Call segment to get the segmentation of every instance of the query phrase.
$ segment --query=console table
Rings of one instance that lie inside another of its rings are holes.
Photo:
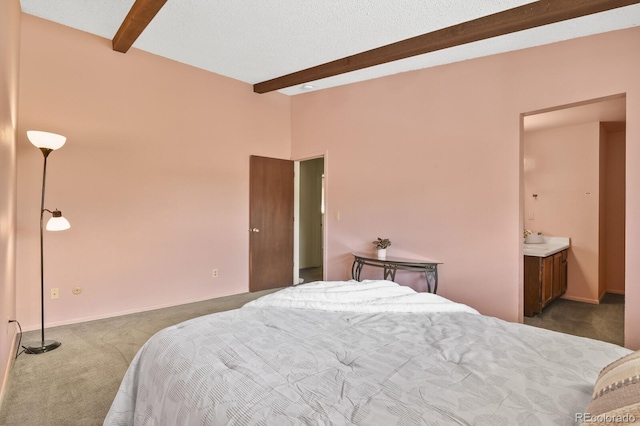
[[[428,260],[419,260],[388,256],[384,259],[378,259],[376,255],[367,253],[353,252],[354,260],[352,267],[352,278],[359,281],[362,269],[364,265],[383,268],[385,280],[389,278],[394,281],[397,270],[404,270],[422,272],[425,274],[425,278],[427,282],[427,291],[436,294],[438,285],[437,265],[443,263],[438,261]],[[432,282],[433,284],[433,292],[432,289]]]

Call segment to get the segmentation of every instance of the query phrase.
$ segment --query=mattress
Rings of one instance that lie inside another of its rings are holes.
[[[597,375],[606,364],[632,351],[612,344],[512,323],[479,314],[473,309],[432,294],[420,293],[387,281],[314,282],[273,293],[235,310],[201,317],[164,329],[152,337],[139,351],[128,370],[106,418],[104,425],[450,425],[575,425],[576,414],[586,411]]]

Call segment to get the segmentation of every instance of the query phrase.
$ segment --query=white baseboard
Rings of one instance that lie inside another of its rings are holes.
[[[17,349],[19,334],[17,331],[14,331],[11,347],[9,352],[9,356],[7,364],[5,370],[5,375],[0,387],[0,408],[1,410],[4,400],[5,392],[7,388],[9,377],[13,364],[15,361],[15,354]]]
[[[579,297],[571,296],[566,296],[566,295],[561,297],[561,298],[569,300],[587,303],[594,304],[598,304],[600,303],[598,299],[592,299]]]

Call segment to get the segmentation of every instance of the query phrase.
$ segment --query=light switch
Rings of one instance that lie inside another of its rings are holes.
[[[335,211],[334,214],[334,221],[339,221],[340,219],[340,213],[339,211]]]
[[[535,216],[534,212],[529,212],[528,219],[531,220],[535,220]]]

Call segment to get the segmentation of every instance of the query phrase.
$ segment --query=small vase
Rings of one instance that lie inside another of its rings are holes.
[[[387,259],[386,258],[386,249],[378,249],[376,250],[377,254],[377,258],[381,260]]]

